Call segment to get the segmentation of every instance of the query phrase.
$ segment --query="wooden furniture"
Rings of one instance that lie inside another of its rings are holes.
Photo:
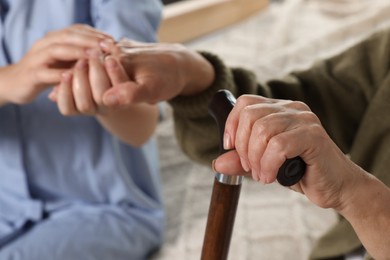
[[[186,42],[201,36],[212,32],[240,21],[254,14],[268,5],[269,0],[187,0],[165,5],[163,13],[163,20],[159,32],[159,40],[162,42]]]

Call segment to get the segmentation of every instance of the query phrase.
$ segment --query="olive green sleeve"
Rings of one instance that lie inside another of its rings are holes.
[[[215,121],[208,113],[208,106],[211,99],[216,92],[221,89],[226,89],[232,92],[236,97],[242,94],[258,94],[258,88],[255,75],[247,70],[241,69],[230,69],[216,56],[210,53],[204,52],[200,52],[214,67],[216,77],[212,85],[204,92],[198,95],[189,97],[178,97],[169,101],[173,108],[175,129],[175,133],[179,144],[183,150],[191,159],[204,164],[210,164],[211,160],[216,158],[219,152],[219,133]],[[265,94],[266,90],[261,91]]]
[[[200,53],[214,66],[216,77],[211,87],[205,92],[193,97],[179,97],[169,101],[174,109],[176,136],[184,151],[194,160],[207,163],[217,155],[219,143],[217,129],[214,121],[207,113],[208,103],[215,92],[220,89],[228,89],[237,97],[243,94],[254,94],[283,99],[300,100],[306,103],[318,116],[330,135],[344,152],[349,152],[354,142],[356,134],[368,107],[379,90],[387,80],[390,62],[390,45],[389,30],[377,34],[336,56],[329,59],[318,62],[308,70],[292,73],[284,78],[270,81],[263,85],[258,84],[254,74],[247,70],[238,68],[230,69],[216,56],[205,52]]]
[[[389,29],[375,34],[371,37],[338,55],[329,59],[317,62],[314,66],[307,70],[293,73],[281,80],[275,80],[268,82],[273,97],[304,101],[320,118],[322,123],[333,139],[344,152],[349,152],[354,141],[358,130],[368,108],[382,88],[389,88],[388,84],[390,64],[390,36]],[[384,111],[382,114],[389,113]]]
[[[243,94],[255,94],[282,99],[300,100],[306,103],[319,117],[323,125],[332,138],[345,153],[349,153],[351,159],[363,168],[383,181],[386,185],[390,186],[390,112],[390,29],[375,34],[351,48],[331,58],[318,62],[308,70],[295,72],[282,79],[270,81],[263,85],[257,84],[254,74],[243,69],[228,69],[219,58],[211,54],[201,53],[214,67],[216,75],[215,81],[208,90],[194,97],[178,97],[171,101],[174,110],[176,135],[184,151],[193,159],[203,163],[209,163],[211,159],[216,158],[219,148],[219,140],[216,125],[207,112],[208,103],[215,92],[220,89],[228,89],[236,96]],[[342,219],[316,243],[309,259],[321,259],[340,256],[360,246],[360,242],[349,223]]]

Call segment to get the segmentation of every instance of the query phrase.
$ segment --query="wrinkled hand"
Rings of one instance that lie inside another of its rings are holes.
[[[230,149],[235,148],[235,150],[222,155],[213,163],[216,171],[228,174],[236,174],[251,175],[253,179],[266,184],[274,182],[278,171],[286,159],[301,156],[307,165],[306,172],[302,180],[291,188],[306,195],[312,201],[320,207],[329,208],[336,208],[340,206],[343,189],[348,185],[353,184],[354,173],[360,169],[348,159],[334,143],[327,134],[316,115],[304,103],[285,100],[278,100],[250,95],[245,95],[238,98],[235,106],[229,115],[226,123],[224,137],[224,149]]]
[[[88,50],[94,48],[98,48],[106,42],[112,42],[113,40],[110,36],[91,27],[86,25],[74,25],[62,30],[50,32],[43,38],[36,42],[25,56],[18,62],[6,68],[2,71],[2,78],[6,80],[7,89],[1,89],[1,96],[8,102],[20,104],[25,104],[30,102],[41,92],[48,87],[57,84],[61,81],[61,75],[67,70],[74,65],[77,60],[88,57]]]
[[[211,84],[214,76],[214,72],[210,64],[200,55],[195,52],[190,51],[181,45],[175,44],[166,44],[140,43],[128,40],[123,40],[111,49],[104,49],[120,61],[129,77],[130,81],[115,85],[104,95],[103,102],[108,106],[116,107],[127,106],[135,103],[144,102],[153,104],[160,101],[167,100],[179,95],[191,95],[200,92]]]

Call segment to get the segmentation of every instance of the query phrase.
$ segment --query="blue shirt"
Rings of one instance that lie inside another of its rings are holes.
[[[161,236],[164,223],[160,189],[158,157],[154,138],[140,148],[131,147],[121,142],[110,134],[92,117],[81,116],[75,117],[63,117],[53,102],[49,101],[45,91],[31,104],[20,106],[11,104],[0,107],[0,242],[19,230],[28,222],[37,223],[46,216],[70,209],[76,205],[100,206],[98,205],[113,205],[129,215],[137,215],[157,237]],[[154,41],[161,14],[161,5],[159,0],[33,0],[9,0],[1,3],[1,13],[0,34],[2,38],[0,45],[0,62],[1,66],[16,62],[21,59],[35,41],[41,38],[49,31],[61,29],[75,23],[84,23],[89,24],[112,35],[117,39],[125,37],[143,41]]]

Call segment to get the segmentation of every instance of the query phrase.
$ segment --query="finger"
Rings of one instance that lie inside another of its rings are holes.
[[[59,86],[55,86],[49,94],[48,97],[51,101],[56,102],[57,102],[58,92],[59,90]]]
[[[229,175],[242,175],[246,176],[251,174],[243,169],[241,165],[240,159],[237,152],[235,150],[231,150],[231,151],[225,153],[221,155],[214,161],[213,165],[213,169],[218,172],[221,173]]]
[[[125,70],[121,64],[111,56],[107,56],[105,60],[105,66],[109,77],[111,81],[112,85],[116,85],[130,80]]]
[[[251,167],[253,179],[257,180],[261,180],[261,159],[267,146],[269,141],[272,137],[281,133],[285,131],[290,128],[290,123],[289,116],[286,116],[285,113],[273,113],[259,119],[253,124],[252,130],[249,137],[248,144],[248,157],[249,163]]]
[[[43,49],[38,52],[37,51],[36,59],[37,63],[44,64],[48,64],[60,61],[75,61],[80,59],[84,59],[88,57],[88,53],[86,49],[82,47],[74,45],[60,44],[54,44],[47,49]]]
[[[239,121],[241,112],[246,106],[258,103],[264,100],[264,99],[259,96],[249,95],[243,95],[238,98],[236,103],[234,107],[230,113],[226,121],[224,135],[224,149],[228,150],[234,148],[235,141],[236,131]]]
[[[103,105],[103,96],[106,91],[111,87],[111,83],[103,63],[102,53],[100,50],[94,49],[94,53],[91,53],[91,57],[89,60],[89,80],[91,88],[93,100],[98,105]]]
[[[248,146],[248,142],[253,122],[256,118],[256,115],[250,107],[252,104],[256,104],[264,100],[264,98],[252,95],[243,95],[237,99],[235,107],[233,108],[226,121],[225,129],[224,134],[224,148],[229,149],[236,148],[237,152],[239,153],[241,162],[243,167],[247,172],[251,170],[247,154]],[[256,181],[256,175],[253,175]]]
[[[87,115],[91,115],[95,114],[96,110],[96,105],[93,100],[91,88],[89,80],[88,71],[88,63],[86,59],[82,59],[77,62],[74,71],[73,82],[73,93],[77,110],[81,113]]]
[[[86,48],[99,48],[102,41],[114,41],[111,36],[99,31],[93,31],[88,27],[83,28],[80,26],[76,28],[72,27],[57,31],[53,31],[48,33],[46,37],[43,38],[37,42],[36,48],[43,49],[48,47],[54,44],[68,44],[75,45]]]
[[[72,81],[73,75],[69,72],[65,72],[62,77],[61,83],[60,84],[58,88],[57,101],[57,105],[61,114],[67,116],[69,116],[78,114],[76,110],[76,108],[73,97],[72,85]]]
[[[119,55],[121,52],[121,48],[117,46],[113,40],[109,39],[108,40],[104,40],[99,43],[100,47],[103,52],[115,55]]]
[[[59,84],[62,79],[62,74],[69,70],[66,69],[41,69],[36,72],[37,78],[37,83],[38,81],[43,88]]]
[[[119,41],[118,41],[116,45],[123,48],[146,48],[155,46],[155,43],[151,43],[141,42],[126,38],[124,38]]]
[[[261,159],[261,167],[260,180],[264,183],[273,183],[276,179],[277,173],[279,169],[282,165],[287,159],[296,157],[301,155],[308,151],[308,146],[312,143],[310,132],[307,131],[306,127],[301,127],[286,131],[272,137],[269,141],[265,151]]]
[[[238,124],[235,130],[235,133],[233,137],[234,141],[234,146],[240,156],[243,167],[248,171],[252,168],[248,157],[248,153],[249,141],[253,128],[254,123],[264,117],[268,115],[277,111],[275,107],[271,106],[270,104],[256,103],[257,104],[247,105],[240,110],[238,117]],[[244,103],[251,102],[249,103],[258,102],[258,98],[254,99],[251,97]],[[256,178],[255,172],[252,171],[254,180],[258,180]],[[240,108],[242,102],[239,102],[238,109]]]
[[[102,38],[113,39],[113,37],[109,34],[103,31],[96,29],[96,28],[86,24],[75,24],[67,28],[71,29],[70,30],[78,32],[88,33],[91,35],[98,35]]]

